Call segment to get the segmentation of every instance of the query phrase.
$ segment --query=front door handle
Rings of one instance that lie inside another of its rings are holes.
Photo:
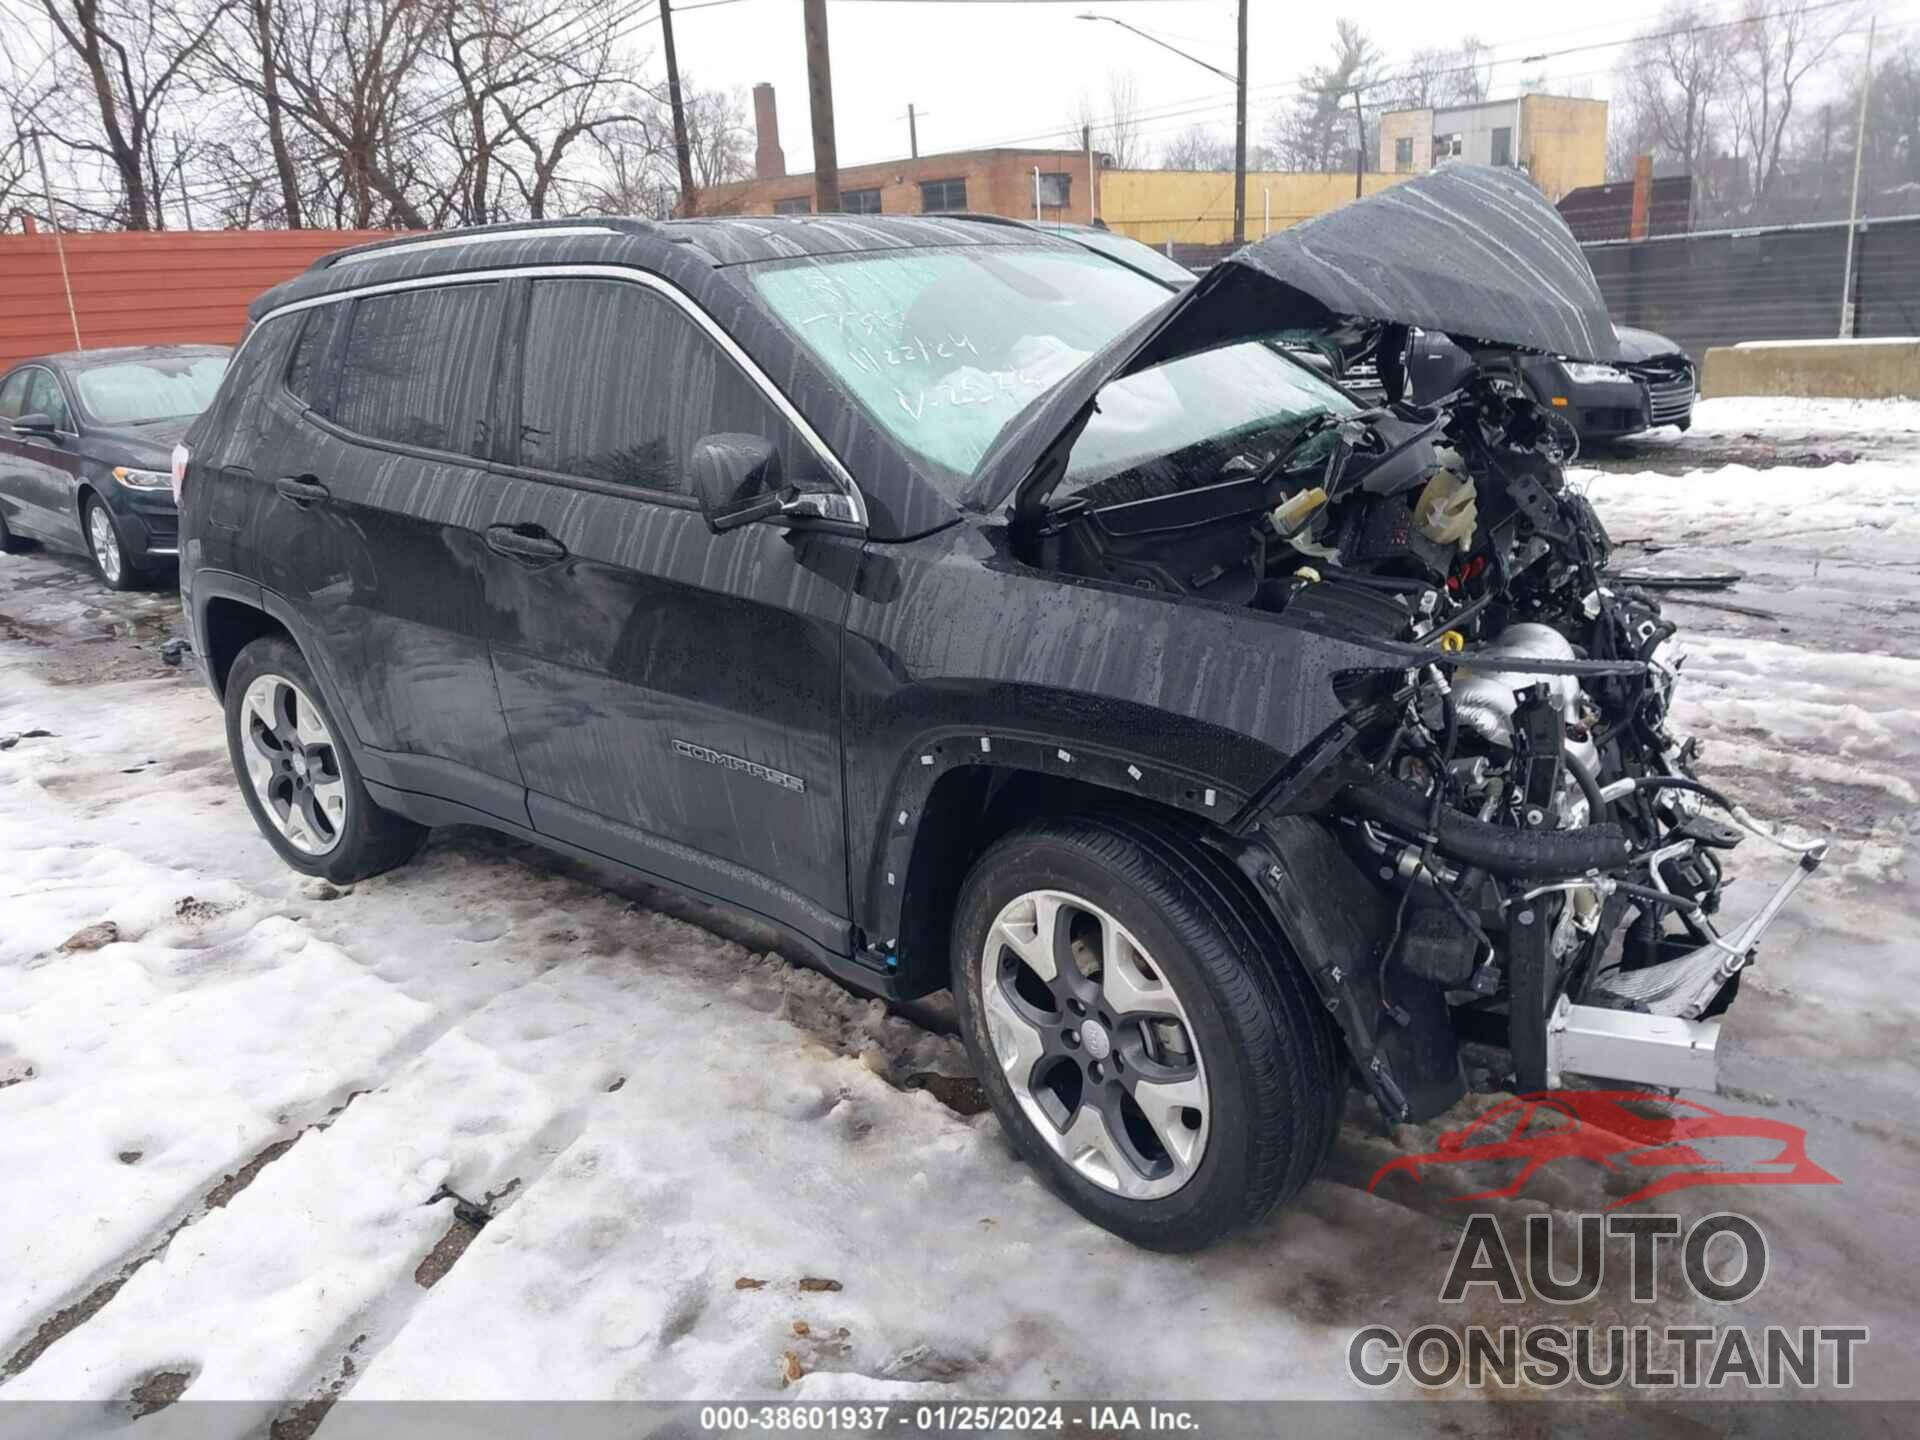
[[[276,482],[276,490],[282,496],[301,506],[328,500],[330,494],[329,489],[310,474],[298,477],[281,477]]]
[[[564,559],[568,552],[564,544],[536,525],[493,525],[485,531],[486,545],[495,552],[520,561],[538,563]]]

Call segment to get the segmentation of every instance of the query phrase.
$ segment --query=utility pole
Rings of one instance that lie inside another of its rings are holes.
[[[1865,129],[1873,74],[1872,67],[1876,18],[1871,16],[1866,51],[1866,59],[1857,126],[1855,151],[1839,337],[1844,339],[1853,337],[1855,328],[1855,305],[1853,295],[1853,276]]]
[[[84,351],[70,277],[64,250],[62,231],[55,210],[53,191],[45,162],[40,136],[36,130],[33,135],[35,157],[41,174],[48,213],[48,221],[54,232],[57,253],[73,332],[76,351]]]
[[[684,216],[697,215],[699,203],[692,172],[690,148],[672,24],[670,0],[659,0],[658,12],[661,24],[676,156],[681,192],[680,212]]]
[[[917,137],[917,119],[915,105],[909,101],[907,116],[909,123],[910,145],[910,157],[917,160],[919,157]]]
[[[804,0],[804,27],[810,98],[811,125],[814,155],[815,211],[821,214],[838,213],[841,207],[837,168],[826,0]]]
[[[1082,124],[1082,142],[1087,161],[1089,220],[1090,226],[1098,221],[1096,177],[1091,128],[1091,124]]]
[[[1246,141],[1248,86],[1248,22],[1249,0],[1239,0],[1237,32],[1236,125],[1235,158],[1235,190],[1233,240],[1236,247],[1245,244],[1247,149]]]
[[[1363,195],[1363,182],[1365,151],[1365,136],[1360,87],[1356,86],[1353,91],[1354,109],[1356,120],[1356,145],[1355,198],[1360,199]]]
[[[187,231],[195,229],[191,209],[191,198],[185,173],[182,150],[177,135],[175,141],[176,174],[179,180]]]

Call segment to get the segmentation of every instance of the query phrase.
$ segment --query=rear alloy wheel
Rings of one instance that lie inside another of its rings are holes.
[[[262,807],[283,838],[303,855],[324,856],[340,844],[346,819],[347,799],[338,746],[313,700],[296,684],[282,675],[267,673],[252,681],[243,698],[242,734],[247,776]]]
[[[417,850],[427,834],[426,828],[377,807],[368,793],[340,729],[322,701],[318,686],[301,652],[285,639],[263,638],[246,645],[235,660],[224,685],[229,753],[246,802],[262,832],[292,868],[339,883],[353,883],[402,863]]]
[[[1174,1251],[1195,1250],[1254,1220],[1299,1190],[1319,1167],[1338,1119],[1342,1075],[1333,1036],[1275,926],[1238,871],[1179,821],[1103,815],[1032,822],[1000,839],[982,855],[963,883],[954,920],[952,985],[961,1032],[991,1105],[1018,1149],[1059,1196],[1096,1223],[1144,1247]]]
[[[117,523],[105,504],[96,497],[89,496],[85,503],[84,520],[90,556],[100,579],[111,589],[121,591],[132,589],[138,583],[139,573],[127,559]]]

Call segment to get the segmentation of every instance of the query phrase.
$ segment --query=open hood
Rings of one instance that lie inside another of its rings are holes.
[[[990,510],[1028,482],[1043,495],[1053,489],[1098,390],[1112,381],[1185,355],[1285,330],[1310,330],[1359,320],[1443,330],[1457,340],[1528,349],[1579,360],[1615,361],[1620,349],[1591,269],[1559,214],[1534,185],[1516,170],[1455,165],[1397,185],[1249,245],[1208,271],[1197,283],[1133,325],[1007,423],[978,467],[967,504]]]

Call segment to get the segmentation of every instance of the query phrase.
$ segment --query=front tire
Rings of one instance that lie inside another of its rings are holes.
[[[231,760],[246,803],[262,833],[290,867],[343,885],[389,870],[412,856],[424,841],[427,829],[375,806],[304,657],[290,641],[268,637],[247,644],[233,663],[225,687],[226,730]]]
[[[89,554],[98,577],[110,590],[127,591],[138,587],[143,574],[129,561],[118,522],[105,504],[96,496],[89,494],[83,506],[82,519]]]
[[[982,856],[962,885],[953,932],[953,988],[963,1037],[1001,1125],[1051,1188],[1084,1216],[1135,1244],[1166,1251],[1198,1250],[1298,1193],[1321,1165],[1338,1119],[1341,1087],[1333,1038],[1277,932],[1232,866],[1191,835],[1119,815],[1036,822],[1001,839]]]

